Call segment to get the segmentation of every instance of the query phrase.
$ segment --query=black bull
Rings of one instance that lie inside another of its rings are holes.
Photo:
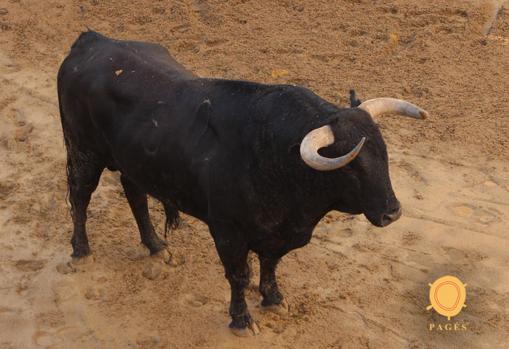
[[[267,85],[253,82],[200,78],[180,66],[162,46],[148,43],[112,40],[90,30],[79,37],[58,72],[58,94],[63,131],[67,150],[67,167],[74,232],[72,238],[73,256],[80,257],[90,253],[85,227],[87,206],[104,168],[120,171],[123,188],[139,228],[142,241],[154,255],[166,245],[154,232],[147,206],[147,193],[163,203],[170,225],[175,222],[180,211],[198,218],[208,225],[231,287],[230,327],[237,329],[255,328],[243,295],[251,274],[246,261],[249,250],[258,253],[261,267],[260,286],[264,306],[285,305],[276,282],[275,271],[280,258],[289,251],[307,244],[317,223],[328,211],[335,210],[356,214],[362,213],[376,226],[385,226],[399,217],[400,209],[390,183],[386,146],[368,108],[339,108],[304,88],[290,85]],[[364,137],[365,141],[340,169],[317,170],[305,162],[301,144],[308,133],[324,127],[333,135],[333,141],[320,146],[331,145],[312,155],[324,160],[347,153]]]

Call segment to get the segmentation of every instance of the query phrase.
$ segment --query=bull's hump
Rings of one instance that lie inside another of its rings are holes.
[[[101,34],[91,30],[84,32],[82,32],[78,38],[73,44],[71,48],[73,49],[77,49],[86,47],[93,43],[98,41],[101,40],[112,40]]]
[[[172,79],[179,78],[190,78],[195,76],[172,57],[166,48],[158,44],[136,41],[115,40],[93,31],[82,32],[73,45],[72,50],[80,63],[89,63],[93,60],[99,60],[103,59],[107,65],[111,64],[115,65],[115,71],[123,70],[127,69],[135,73],[137,69],[149,71],[155,74],[161,74],[165,75],[169,74]],[[101,61],[92,63],[93,67]],[[124,67],[119,65],[127,65]]]

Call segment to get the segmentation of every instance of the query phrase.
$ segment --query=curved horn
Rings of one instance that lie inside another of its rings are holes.
[[[308,166],[320,171],[328,171],[338,169],[350,163],[359,153],[364,143],[366,138],[362,137],[361,141],[347,154],[336,158],[329,158],[321,156],[318,152],[319,149],[325,147],[334,143],[334,136],[329,124],[311,131],[305,136],[300,146],[300,153],[303,160]]]
[[[403,100],[392,98],[378,98],[374,99],[368,100],[359,105],[358,108],[362,109],[369,113],[372,117],[376,117],[382,114],[389,113],[393,113],[413,117],[413,118],[424,119],[428,117],[429,113],[421,108],[409,102]]]

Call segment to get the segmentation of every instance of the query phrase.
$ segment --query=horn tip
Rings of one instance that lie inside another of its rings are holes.
[[[429,113],[427,111],[423,110],[422,110],[418,113],[420,114],[420,118],[424,120],[425,119],[429,118]]]

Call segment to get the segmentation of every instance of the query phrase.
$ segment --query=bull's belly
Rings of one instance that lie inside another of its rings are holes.
[[[137,172],[121,169],[120,172],[125,175],[135,183],[145,192],[152,197],[164,204],[169,204],[179,211],[192,216],[207,223],[207,199],[205,194],[199,189],[199,185],[194,181],[190,175],[184,176],[186,180],[180,180],[172,176],[166,175],[161,172],[151,172],[149,168]]]

